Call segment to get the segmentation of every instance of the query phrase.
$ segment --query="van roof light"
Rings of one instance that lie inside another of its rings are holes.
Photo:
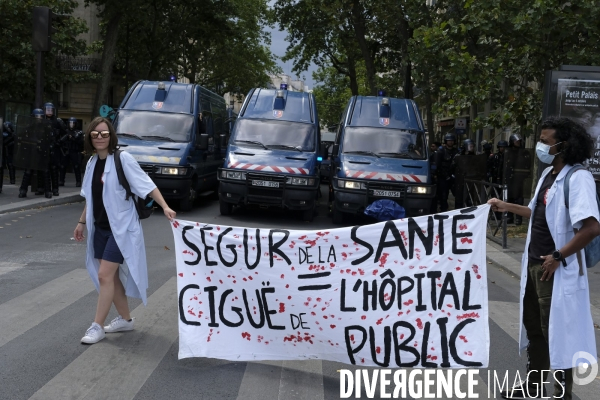
[[[276,97],[283,98],[284,92],[283,94],[283,90],[278,90],[276,93]]]
[[[382,99],[381,104],[384,105],[390,106],[389,105],[389,98],[385,97],[383,98]]]
[[[158,82],[158,90],[165,90],[165,83],[163,82]]]
[[[280,85],[280,89],[283,90],[287,90],[288,88],[288,84],[286,83],[281,83]]]
[[[378,90],[377,96],[380,97],[386,96],[386,91],[383,89],[379,89],[381,90]]]

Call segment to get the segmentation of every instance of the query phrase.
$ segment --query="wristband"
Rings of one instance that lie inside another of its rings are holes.
[[[86,224],[86,222],[78,221],[79,224]]]

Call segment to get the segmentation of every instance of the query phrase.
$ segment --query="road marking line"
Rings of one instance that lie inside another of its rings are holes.
[[[172,277],[149,297],[147,307],[140,305],[131,313],[136,319],[136,329],[131,332],[108,334],[105,340],[91,346],[31,397],[30,399],[119,399],[124,400],[133,399],[164,357],[178,336],[178,319],[176,277]]]
[[[23,267],[28,264],[15,263],[9,262],[0,262],[0,276],[11,272],[19,269]]]
[[[0,305],[0,347],[34,327],[94,290],[94,288],[86,269],[77,269],[25,293]]]

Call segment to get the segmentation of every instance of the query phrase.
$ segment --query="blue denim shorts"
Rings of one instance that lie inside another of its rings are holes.
[[[115,240],[111,230],[102,229],[95,225],[94,240],[93,238],[94,252],[94,258],[121,264],[124,262],[124,258]]]

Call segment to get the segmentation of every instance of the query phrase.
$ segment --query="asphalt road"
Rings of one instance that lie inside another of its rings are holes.
[[[142,307],[139,300],[129,300],[138,325],[133,332],[112,335],[94,346],[83,346],[79,341],[93,319],[97,296],[85,269],[85,244],[72,241],[73,230],[83,207],[82,202],[0,215],[0,399],[286,399],[338,399],[340,389],[339,368],[355,369],[350,365],[318,360],[251,363],[202,358],[178,360],[177,311],[175,276],[174,245],[170,227],[160,210],[143,222],[149,266],[148,307]],[[502,375],[508,370],[511,384],[516,372],[523,374],[526,360],[517,356],[518,279],[493,265],[488,265],[490,313],[490,370]],[[178,218],[208,223],[254,227],[283,227],[291,229],[316,229],[333,227],[324,202],[312,223],[302,221],[299,213],[257,209],[238,210],[230,217],[220,217],[215,197],[202,199],[201,204],[189,213],[178,212]],[[487,398],[487,370],[480,370],[479,398]],[[590,396],[590,390],[579,392],[581,399],[599,398]],[[347,224],[367,223],[365,219],[350,219]],[[117,315],[112,309],[108,321]]]

